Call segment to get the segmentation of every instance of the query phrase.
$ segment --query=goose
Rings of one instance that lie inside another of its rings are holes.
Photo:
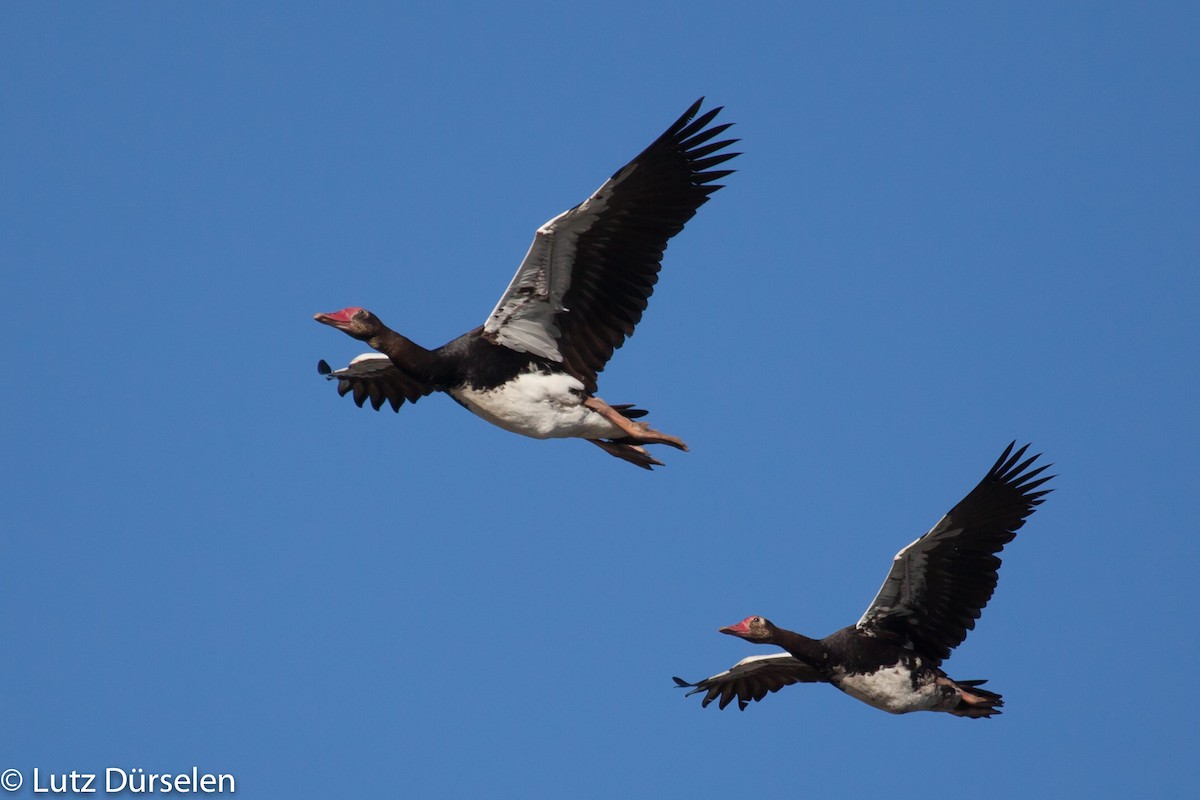
[[[966,637],[994,592],[998,579],[999,553],[1051,490],[1038,488],[1055,476],[1036,477],[1051,465],[1029,468],[1041,454],[1024,459],[1028,444],[1013,452],[1015,441],[1009,445],[984,478],[928,532],[898,552],[878,594],[857,623],[818,640],[778,627],[763,616],[751,616],[718,631],[753,643],[780,646],[786,653],[751,656],[725,671],[693,684],[675,676],[677,686],[692,689],[686,694],[704,693],[702,708],[716,700],[722,710],[736,697],[740,710],[791,684],[824,682],[869,705],[896,714],[927,710],[976,719],[1001,714],[1002,695],[980,688],[984,680],[952,680],[939,666]]]
[[[317,371],[337,384],[339,395],[351,394],[359,408],[368,400],[376,411],[386,402],[395,410],[435,391],[444,392],[474,414],[503,429],[533,438],[583,438],[618,458],[645,469],[663,465],[644,446],[659,443],[687,451],[685,442],[636,420],[648,413],[629,404],[609,404],[597,396],[597,377],[640,320],[655,285],[667,243],[722,184],[714,183],[734,171],[713,168],[741,154],[725,150],[738,139],[714,140],[732,124],[712,124],[721,106],[699,115],[703,97],[641,153],[613,174],[585,201],[542,224],[512,280],[484,324],[431,351],[387,327],[374,313],[356,305],[314,318],[368,344],[376,352],[359,356],[337,371],[322,359]]]

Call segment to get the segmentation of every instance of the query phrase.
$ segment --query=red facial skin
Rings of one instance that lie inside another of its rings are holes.
[[[749,622],[755,618],[751,616],[736,624],[720,628],[719,632],[740,637],[744,637],[750,633]]]
[[[327,314],[321,313],[315,315],[314,319],[319,322],[339,328],[350,324],[352,316],[357,312],[363,309],[359,307],[348,307],[338,311]]]

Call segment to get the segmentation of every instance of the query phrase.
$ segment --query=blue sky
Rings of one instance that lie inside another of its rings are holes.
[[[785,11],[708,3],[612,4],[5,4],[0,13],[0,261],[6,311],[0,605],[4,652],[0,768],[44,774],[124,768],[232,773],[246,797],[565,797],[875,796],[901,788],[983,797],[1194,797],[1192,684],[1199,655],[1188,617],[1196,568],[1200,215],[1200,13],[1193,4],[797,4]],[[362,347],[311,319],[313,313],[362,304],[417,341],[434,347],[484,321],[541,223],[580,200],[704,94],[743,139],[737,173],[670,245],[658,289],[636,334],[600,377],[601,396],[650,409],[652,423],[693,446],[647,474],[580,442],[530,441],[490,427],[439,395],[395,414],[356,409],[315,374],[319,357],[342,364]],[[1007,551],[996,597],[946,668],[1005,694],[1005,715],[987,723],[925,713],[892,718],[823,686],[793,687],[739,714],[685,699],[670,677],[702,678],[760,650],[715,631],[752,613],[817,636],[857,620],[893,557],[972,487],[1010,440],[1031,441],[1059,473],[1053,493]]]

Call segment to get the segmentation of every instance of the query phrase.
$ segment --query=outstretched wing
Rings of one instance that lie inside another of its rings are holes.
[[[736,697],[740,710],[744,710],[751,701],[759,701],[769,693],[776,692],[788,685],[822,681],[821,677],[817,671],[790,655],[784,653],[780,654],[751,656],[740,661],[728,670],[695,683],[689,683],[678,677],[672,678],[679,687],[692,689],[686,696],[706,691],[701,707],[706,707],[719,697],[718,708],[723,709]]]
[[[700,98],[649,147],[611,177],[583,203],[545,223],[539,230],[517,273],[484,325],[484,336],[493,343],[560,362],[593,393],[597,375],[638,324],[656,282],[667,243],[721,185],[713,184],[733,171],[711,169],[739,154],[721,151],[737,139],[709,142],[729,127],[729,123],[708,127],[721,108],[713,109],[694,119],[704,98]]]
[[[965,498],[952,508],[930,531],[897,553],[883,586],[855,627],[867,634],[897,639],[922,655],[939,663],[967,636],[995,590],[1001,560],[997,556],[1050,490],[1034,491],[1053,476],[1034,479],[1050,465],[1029,469],[1039,455],[1021,461],[1029,445],[1012,452],[1015,442],[1010,444],[981,482]]]
[[[435,387],[411,377],[393,365],[387,356],[376,353],[368,353],[355,357],[347,367],[333,371],[325,360],[318,362],[318,372],[330,380],[338,380],[338,392],[342,397],[351,392],[356,404],[361,408],[367,400],[376,411],[387,401],[396,413],[405,401],[412,403],[433,391]]]

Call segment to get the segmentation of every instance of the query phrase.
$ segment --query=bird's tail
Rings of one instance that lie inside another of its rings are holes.
[[[636,419],[647,415],[649,413],[645,410],[639,409],[632,404],[617,404],[610,407],[628,419]]]

